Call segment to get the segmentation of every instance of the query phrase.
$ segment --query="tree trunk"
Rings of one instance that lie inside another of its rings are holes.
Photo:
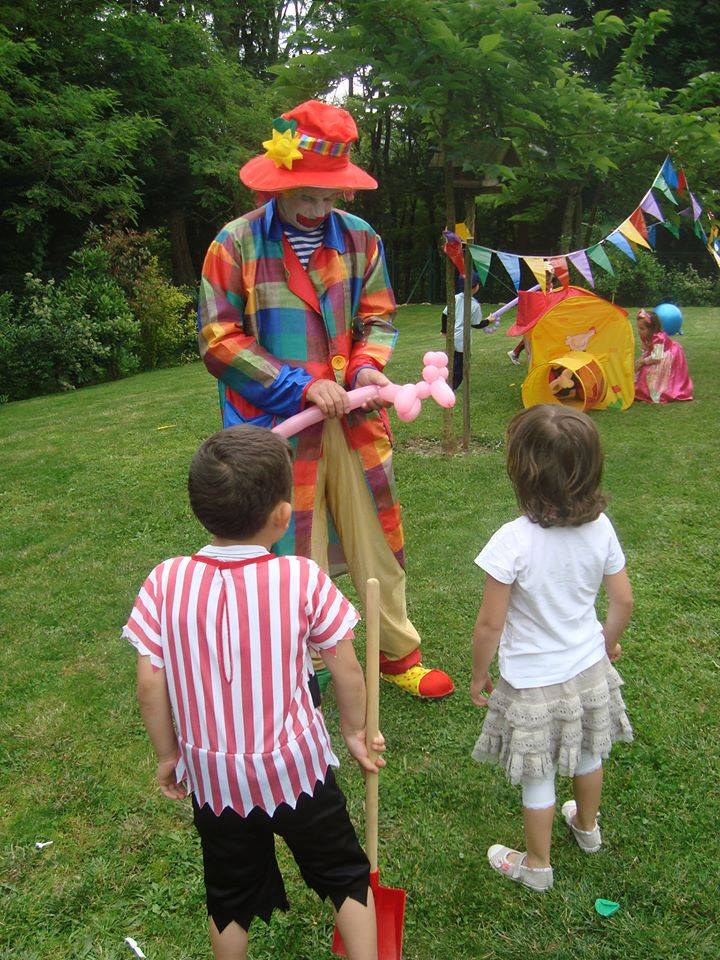
[[[446,333],[446,352],[448,357],[449,371],[453,370],[455,313],[455,297],[454,293],[455,267],[447,256],[445,273],[446,281],[447,324]],[[446,220],[447,230],[454,230],[456,221],[454,187],[454,172],[452,163],[445,157],[444,162],[444,175]],[[455,453],[457,444],[453,420],[453,409],[443,409],[442,449],[445,454],[450,455]]]
[[[197,282],[197,278],[190,251],[187,235],[185,215],[184,210],[176,208],[169,213],[169,225],[173,279],[176,285],[194,287]]]

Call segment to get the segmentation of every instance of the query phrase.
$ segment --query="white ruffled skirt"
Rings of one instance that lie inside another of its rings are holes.
[[[581,752],[604,758],[608,758],[613,742],[632,742],[633,734],[620,690],[623,681],[606,656],[600,661],[566,682],[537,688],[516,689],[500,677],[490,697],[486,719],[472,754],[474,760],[501,764],[511,782],[518,785],[524,777],[547,777],[556,769],[562,776],[573,777]]]

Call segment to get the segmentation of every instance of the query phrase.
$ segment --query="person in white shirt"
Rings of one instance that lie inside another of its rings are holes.
[[[489,864],[502,876],[543,892],[553,884],[550,850],[555,801],[555,773],[572,777],[574,798],[563,805],[562,814],[580,847],[589,854],[600,849],[601,837],[597,821],[603,777],[602,759],[608,757],[614,741],[632,741],[632,731],[620,692],[621,678],[611,663],[621,656],[619,640],[631,617],[632,597],[623,552],[610,520],[603,512],[606,501],[600,489],[604,459],[596,427],[587,415],[566,406],[546,404],[528,408],[514,417],[507,431],[507,468],[523,515],[499,528],[475,560],[486,576],[483,599],[474,629],[471,696],[475,704],[489,709],[473,754],[474,760],[501,763],[512,783],[522,785],[526,853],[496,844],[488,849]],[[594,602],[602,585],[608,597],[608,612],[604,625],[597,618]],[[500,677],[494,688],[488,670],[498,648]]]
[[[463,379],[463,355],[464,303],[465,297],[464,289],[455,296],[454,356],[453,361],[453,375],[452,386],[453,390],[457,390]],[[474,298],[478,291],[480,283],[478,273],[472,273],[471,328],[478,329],[488,326],[489,320],[482,320],[482,305]],[[441,319],[441,333],[445,335],[447,327],[447,307],[444,308]],[[461,278],[460,282],[464,288],[465,280]]]

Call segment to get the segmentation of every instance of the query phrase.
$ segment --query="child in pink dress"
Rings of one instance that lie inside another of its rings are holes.
[[[292,467],[288,442],[268,430],[247,424],[221,431],[204,442],[192,460],[188,486],[192,510],[214,539],[194,555],[168,559],[154,568],[141,589],[123,633],[137,651],[137,688],[141,714],[158,759],[157,776],[163,794],[178,801],[191,792],[195,825],[201,838],[211,942],[216,960],[246,960],[249,925],[256,915],[268,922],[273,909],[288,906],[274,848],[274,835],[282,836],[293,853],[305,882],[322,897],[330,897],[349,958],[377,960],[377,939],[374,901],[369,885],[369,863],[357,839],[331,768],[339,764],[308,682],[311,653],[319,654],[334,679],[342,733],[350,753],[364,770],[375,772],[385,761],[371,762],[365,740],[365,686],[351,640],[359,615],[314,561],[304,557],[272,555],[268,549],[283,536],[291,519]],[[385,750],[382,736],[372,741],[373,750]]]
[[[635,399],[650,403],[662,403],[693,400],[693,385],[682,346],[663,332],[659,319],[652,311],[640,310],[637,315],[637,326],[642,348],[641,353],[635,364]]]

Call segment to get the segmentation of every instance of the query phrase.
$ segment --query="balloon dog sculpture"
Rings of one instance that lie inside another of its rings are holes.
[[[400,385],[390,383],[385,386],[370,385],[349,391],[350,410],[356,409],[371,400],[378,398],[393,405],[400,420],[408,422],[416,419],[420,412],[423,400],[432,397],[441,407],[450,408],[455,405],[455,395],[447,383],[448,373],[448,356],[443,352],[435,352],[431,351],[424,354],[422,378],[419,382]],[[273,431],[287,438],[324,419],[324,413],[317,407],[311,406],[274,427]]]

